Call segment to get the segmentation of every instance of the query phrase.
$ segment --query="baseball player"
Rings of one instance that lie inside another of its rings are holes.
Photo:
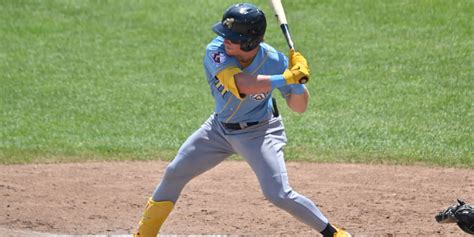
[[[273,89],[279,90],[291,110],[301,113],[307,109],[309,94],[305,86],[297,82],[302,78],[311,76],[306,59],[300,53],[291,51],[288,58],[263,41],[266,25],[265,13],[252,4],[244,3],[230,6],[225,12],[221,22],[214,25],[212,29],[218,35],[207,46],[203,62],[211,94],[215,101],[215,110],[199,129],[190,136],[181,147],[176,156],[167,167],[164,176],[149,200],[135,236],[153,237],[157,235],[161,226],[173,208],[184,187],[190,180],[214,167],[233,154],[238,154],[244,158],[256,175],[265,197],[276,206],[286,211],[324,236],[351,236],[347,232],[332,225],[311,200],[296,192],[289,186],[283,151],[287,140],[281,117],[272,98]]]

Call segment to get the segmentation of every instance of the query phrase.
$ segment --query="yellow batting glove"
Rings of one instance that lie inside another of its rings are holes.
[[[283,74],[283,76],[288,84],[302,84],[306,83],[309,79],[310,74],[310,70],[308,66],[307,61],[299,52],[295,52],[294,50],[290,50],[290,66]]]
[[[307,61],[302,54],[293,50],[290,50],[289,57],[290,61],[290,65],[289,68],[291,68],[295,65],[297,64],[301,64],[306,65],[307,68],[308,66],[308,65]]]

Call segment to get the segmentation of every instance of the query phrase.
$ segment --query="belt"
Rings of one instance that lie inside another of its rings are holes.
[[[239,130],[252,126],[259,124],[261,122],[243,122],[241,123],[222,123],[222,124],[225,128],[235,130]]]

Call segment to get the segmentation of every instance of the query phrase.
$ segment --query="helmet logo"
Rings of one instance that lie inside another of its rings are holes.
[[[234,18],[226,18],[223,22],[222,24],[226,26],[228,29],[232,29],[233,24],[235,20]]]

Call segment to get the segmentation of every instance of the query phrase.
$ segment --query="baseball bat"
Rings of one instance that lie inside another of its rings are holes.
[[[291,50],[295,50],[295,48],[289,29],[288,24],[284,10],[281,0],[269,0],[271,6],[278,21],[280,25],[280,27],[285,38],[288,46]],[[308,77],[304,77],[299,80],[299,83],[304,84],[308,82]]]

